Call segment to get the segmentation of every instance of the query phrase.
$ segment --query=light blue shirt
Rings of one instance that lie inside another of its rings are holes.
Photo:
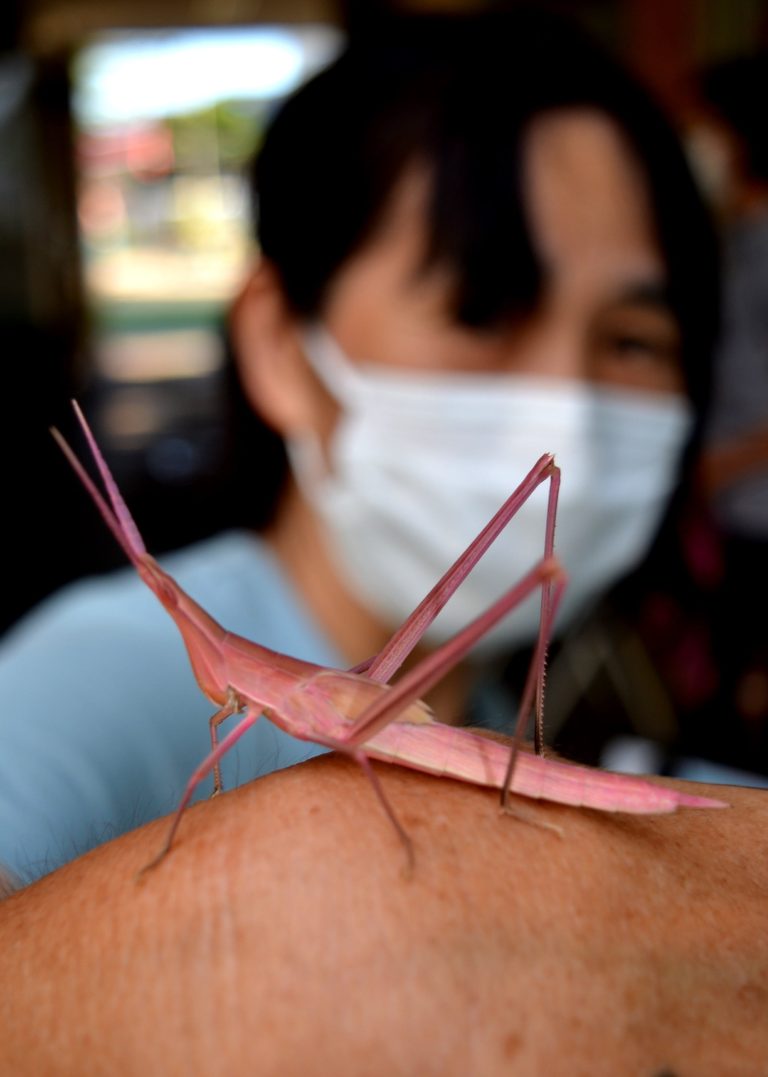
[[[198,689],[179,633],[165,610],[132,569],[72,584],[36,608],[6,635],[0,648],[0,863],[27,882],[106,840],[174,809],[193,770],[210,750],[208,720],[215,708]],[[186,591],[226,628],[267,646],[316,663],[339,667],[343,662],[309,614],[266,545],[248,533],[230,532],[158,559]],[[222,762],[225,789],[311,757],[324,749],[291,737],[262,717]],[[203,782],[197,797],[210,793],[210,779]],[[220,729],[223,735],[237,719],[230,718]]]

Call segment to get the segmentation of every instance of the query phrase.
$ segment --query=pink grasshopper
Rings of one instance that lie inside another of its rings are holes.
[[[413,864],[413,847],[370,764],[371,758],[502,790],[502,805],[511,812],[510,794],[606,811],[642,814],[669,813],[680,807],[703,808],[726,807],[722,801],[678,792],[636,777],[598,771],[517,750],[536,697],[537,748],[540,740],[546,643],[565,577],[552,552],[559,473],[550,454],[544,455],[487,525],[419,605],[378,655],[350,671],[329,669],[275,652],[225,630],[182,590],[145,549],[144,543],[78,405],[72,402],[106,490],[109,504],[58,431],[51,431],[125,553],[174,620],[181,633],[200,689],[218,708],[210,720],[212,751],[191,775],[161,851],[148,867],[157,864],[170,850],[183,813],[200,781],[213,770],[215,794],[221,790],[219,760],[263,713],[292,736],[344,752],[360,763]],[[523,696],[515,735],[511,747],[470,730],[436,722],[421,698],[485,633],[538,587],[542,586],[542,609],[538,642]],[[388,682],[461,582],[535,488],[547,479],[551,480],[543,560],[462,631],[390,686]],[[220,742],[216,729],[227,717],[244,712],[243,717]]]

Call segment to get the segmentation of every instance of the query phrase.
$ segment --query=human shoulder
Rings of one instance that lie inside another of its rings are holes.
[[[375,1072],[466,1074],[609,1072],[757,1073],[768,1049],[764,1004],[768,959],[764,927],[765,862],[754,851],[768,820],[768,802],[758,790],[696,790],[725,796],[732,809],[649,818],[607,815],[553,805],[528,807],[558,821],[564,836],[500,815],[492,792],[395,768],[376,768],[416,845],[416,870],[404,874],[402,848],[361,773],[343,758],[327,757],[249,785],[189,811],[179,842],[167,859],[137,885],[136,872],[156,851],[168,822],[158,822],[110,844],[0,905],[0,952],[14,981],[13,1016],[0,1026],[0,1057],[7,1065],[32,1044],[48,1061],[51,1038],[32,1034],[56,1022],[70,1051],[119,1051],[132,1073],[164,1059],[165,1069],[189,1073],[248,1072],[257,1056],[259,1073],[360,1073],[376,1058]],[[130,1036],[130,1029],[144,1026],[158,1004],[164,1014],[162,1039]],[[211,997],[232,999],[214,1038],[208,1034]],[[254,1056],[253,1014],[262,1033]],[[85,1034],[77,999],[87,998]],[[71,962],[59,959],[64,944],[71,948]],[[50,977],[67,976],[63,990]]]

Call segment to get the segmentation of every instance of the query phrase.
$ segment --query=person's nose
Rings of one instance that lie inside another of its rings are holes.
[[[572,321],[542,316],[534,319],[521,330],[517,330],[510,338],[505,348],[505,366],[510,373],[574,380],[586,380],[588,376],[588,365],[583,335]]]

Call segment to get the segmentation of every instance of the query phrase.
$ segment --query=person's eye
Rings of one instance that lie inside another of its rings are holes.
[[[653,312],[640,311],[636,314],[606,319],[595,327],[592,339],[592,375],[595,380],[620,385],[666,391],[680,391],[683,387],[680,333],[675,322],[667,316]]]
[[[616,332],[607,336],[604,342],[605,350],[615,356],[629,361],[636,360],[649,360],[667,363],[675,363],[679,361],[679,345],[678,341],[667,336],[660,337],[649,334],[628,332]]]
[[[606,318],[595,326],[593,340],[598,359],[603,362],[646,363],[677,365],[680,361],[681,342],[679,330],[674,320],[667,315],[653,311],[639,311],[624,315]]]

